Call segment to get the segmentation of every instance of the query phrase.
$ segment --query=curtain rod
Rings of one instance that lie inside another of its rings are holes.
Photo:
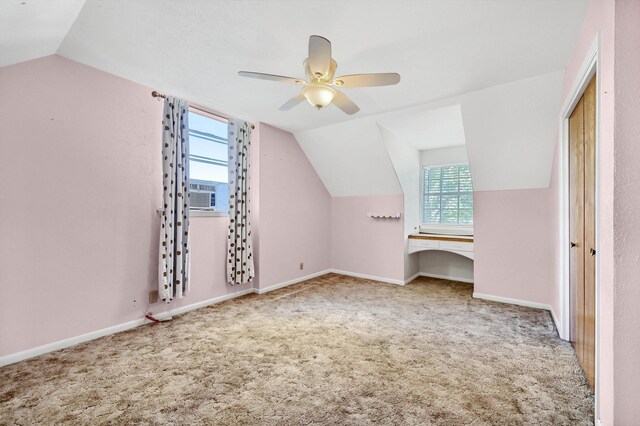
[[[161,98],[166,99],[166,95],[154,90],[154,91],[151,92],[152,97],[157,98]],[[203,111],[207,113],[226,120],[227,118],[210,112],[208,111]],[[251,125],[251,129],[255,129],[255,127],[252,123]],[[200,108],[193,107],[193,108],[198,109]]]

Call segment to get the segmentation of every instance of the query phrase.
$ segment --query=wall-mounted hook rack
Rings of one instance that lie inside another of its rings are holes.
[[[401,213],[397,212],[393,213],[378,213],[368,212],[366,216],[372,218],[393,219],[398,219],[401,217]]]

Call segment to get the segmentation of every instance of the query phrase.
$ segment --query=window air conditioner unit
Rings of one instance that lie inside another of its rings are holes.
[[[211,210],[215,209],[216,194],[214,185],[198,184],[190,183],[190,208],[194,209]]]

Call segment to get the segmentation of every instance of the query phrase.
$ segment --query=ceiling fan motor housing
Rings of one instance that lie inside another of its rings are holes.
[[[305,74],[309,82],[319,81],[323,81],[327,83],[331,83],[335,75],[335,72],[337,68],[337,64],[335,60],[332,59],[330,65],[328,75],[324,76],[322,75],[318,76],[311,71],[309,65],[309,58],[306,58],[303,63]]]

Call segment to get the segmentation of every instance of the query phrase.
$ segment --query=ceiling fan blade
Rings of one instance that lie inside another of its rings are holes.
[[[360,74],[348,75],[335,78],[333,84],[338,87],[345,87],[349,88],[356,87],[361,87],[384,86],[398,84],[401,78],[399,74],[395,73],[371,73],[369,74]]]
[[[309,37],[309,50],[308,63],[310,71],[317,77],[327,76],[329,73],[331,65],[331,45],[330,41],[323,37],[315,35]]]
[[[280,82],[296,84],[305,84],[304,80],[296,78],[284,76],[270,74],[260,73],[255,72],[239,71],[238,75],[242,77],[246,77],[264,80],[267,80]]]
[[[341,92],[337,91],[332,101],[333,105],[334,104],[344,112],[349,115],[352,115],[356,113],[361,109],[357,106],[354,102]]]
[[[302,93],[301,93],[296,96],[292,98],[289,100],[278,109],[281,111],[287,111],[296,106],[300,103],[305,100],[305,98]]]

